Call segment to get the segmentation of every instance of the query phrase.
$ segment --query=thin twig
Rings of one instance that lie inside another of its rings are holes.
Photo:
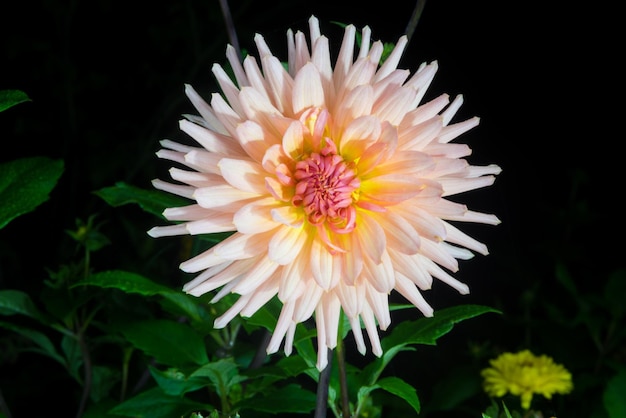
[[[229,41],[235,50],[240,60],[241,60],[241,52],[234,24],[227,0],[220,0],[220,4],[224,19],[228,35]]]
[[[333,357],[331,349],[328,349],[328,357],[329,361],[327,365],[320,373],[317,389],[317,393],[316,406],[314,418],[327,418],[328,391],[329,385],[332,360]]]
[[[410,19],[405,30],[405,34],[408,42],[410,41],[416,28],[420,18],[426,2],[426,0],[416,0],[416,4]]]

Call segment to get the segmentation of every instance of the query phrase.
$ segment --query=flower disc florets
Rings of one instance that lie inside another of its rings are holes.
[[[434,313],[420,292],[430,288],[433,276],[465,294],[470,289],[447,273],[458,270],[458,259],[472,258],[471,250],[487,255],[487,247],[459,230],[451,222],[500,223],[496,216],[470,211],[465,205],[447,200],[448,196],[491,185],[500,169],[497,165],[471,166],[463,158],[472,153],[467,145],[450,142],[479,123],[477,118],[450,124],[463,99],[460,95],[451,102],[445,94],[421,105],[422,99],[436,72],[437,62],[421,65],[415,74],[396,68],[408,39],[403,36],[381,66],[382,42],[370,42],[371,31],[367,27],[362,30],[360,48],[355,48],[356,29],[348,25],[336,62],[332,63],[328,40],[321,34],[317,19],[311,17],[309,43],[303,33],[288,31],[288,71],[272,53],[261,35],[255,37],[260,60],[248,55],[241,64],[232,47],[225,52],[234,74],[234,82],[218,64],[212,68],[223,94],[214,93],[209,105],[188,85],[185,92],[201,116],[186,116],[179,126],[200,145],[190,146],[166,140],[157,155],[189,169],[172,168],[170,173],[176,184],[155,179],[154,187],[192,199],[190,206],[166,209],[165,218],[181,223],[151,229],[151,236],[234,232],[229,238],[180,265],[185,272],[201,273],[183,287],[185,291],[196,296],[221,288],[214,296],[213,302],[232,292],[241,295],[235,304],[214,322],[216,327],[224,327],[235,315],[250,316],[275,295],[284,304],[267,351],[276,352],[284,339],[285,353],[290,354],[296,325],[314,316],[317,325],[318,369],[325,368],[328,348],[335,348],[341,311],[349,319],[359,352],[366,351],[361,325],[365,326],[374,354],[382,355],[377,327],[384,330],[391,322],[388,304],[389,292],[397,291],[427,316]]]

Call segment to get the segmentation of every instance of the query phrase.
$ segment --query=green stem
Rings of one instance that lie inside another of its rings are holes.
[[[133,351],[133,347],[128,347],[124,349],[123,355],[122,372],[122,378],[120,394],[120,402],[123,402],[125,398],[128,385],[129,370],[129,366],[131,357]]]
[[[84,334],[80,330],[77,336],[83,360],[84,373],[83,390],[79,408],[76,417],[81,418],[84,413],[90,393],[92,384],[92,366],[90,354],[88,348],[84,339]]]

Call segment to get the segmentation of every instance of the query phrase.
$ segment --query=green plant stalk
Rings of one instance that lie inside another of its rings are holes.
[[[129,371],[130,360],[132,355],[133,349],[132,347],[128,347],[124,349],[123,355],[122,372],[122,379],[120,393],[120,402],[123,402],[125,399],[128,385]]]

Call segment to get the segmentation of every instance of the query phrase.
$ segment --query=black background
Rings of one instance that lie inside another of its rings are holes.
[[[457,139],[474,149],[468,161],[479,166],[496,162],[503,170],[492,187],[455,198],[475,210],[496,214],[503,221],[500,226],[468,225],[462,228],[489,246],[491,254],[462,263],[456,277],[469,284],[472,294],[461,297],[438,284],[426,297],[436,309],[458,303],[478,303],[496,307],[515,317],[523,311],[524,295],[532,295],[535,308],[563,298],[563,290],[554,277],[555,262],[565,262],[582,290],[592,292],[602,287],[609,273],[623,266],[622,164],[620,151],[624,136],[618,112],[623,106],[617,80],[619,33],[611,12],[589,2],[526,2],[429,0],[399,67],[415,70],[421,62],[439,61],[439,70],[427,97],[463,94],[465,101],[456,121],[479,115],[481,125]],[[137,2],[108,0],[80,1],[37,0],[12,3],[12,10],[3,10],[0,28],[0,89],[21,89],[33,100],[0,114],[0,161],[38,155],[64,159],[66,169],[50,200],[32,213],[15,220],[0,232],[3,254],[0,267],[0,288],[38,289],[47,268],[54,267],[67,252],[65,229],[96,212],[109,219],[107,231],[115,245],[94,262],[99,269],[133,267],[133,258],[143,251],[132,246],[155,244],[128,242],[117,226],[126,221],[145,231],[157,221],[130,207],[113,210],[91,192],[121,181],[149,189],[151,179],[165,174],[168,165],[154,156],[160,138],[184,139],[177,126],[181,114],[195,112],[183,93],[184,83],[191,83],[204,98],[217,89],[210,70],[214,62],[223,63],[227,36],[218,1]],[[256,56],[253,34],[262,33],[275,54],[286,60],[286,29],[298,29],[308,34],[308,17],[316,15],[336,54],[343,31],[333,21],[371,27],[374,38],[393,43],[403,33],[415,5],[411,2],[389,0],[369,5],[362,1],[304,2],[280,1],[230,1],[240,46]],[[477,332],[510,350],[519,345],[514,324],[495,319],[486,329],[461,328],[456,335],[455,344]],[[121,245],[129,245],[129,251],[119,251]]]

